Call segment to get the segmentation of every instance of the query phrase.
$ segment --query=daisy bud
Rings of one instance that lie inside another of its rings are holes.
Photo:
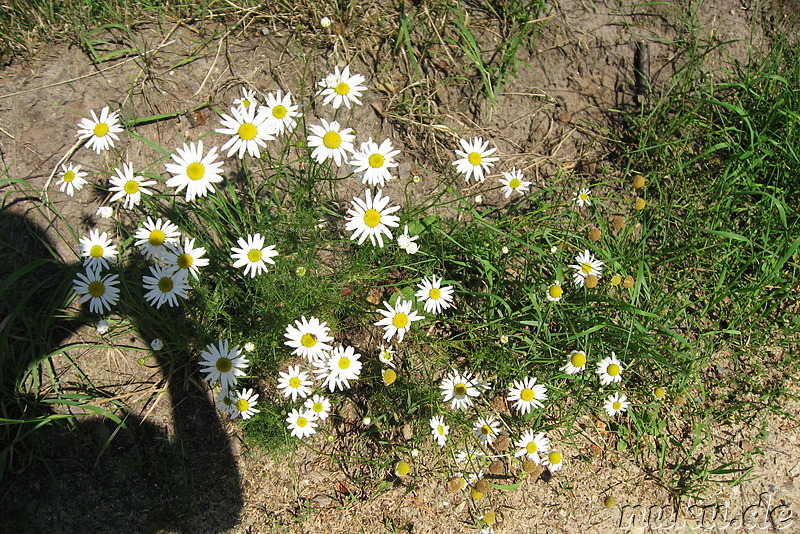
[[[461,477],[454,477],[449,480],[447,485],[450,492],[456,492],[464,488],[465,484],[465,480]]]
[[[600,229],[597,227],[593,227],[589,230],[588,235],[588,239],[594,242],[595,242],[600,240],[602,234]]]
[[[644,210],[646,206],[646,202],[643,198],[639,197],[638,196],[636,200],[634,206],[635,210],[639,211]]]
[[[603,504],[606,508],[612,508],[616,506],[616,500],[612,495],[611,497],[610,495],[605,497]]]
[[[489,525],[494,524],[496,521],[496,513],[493,511],[489,511],[485,514],[484,514],[482,518],[481,518],[483,522]]]
[[[665,398],[666,394],[666,393],[665,389],[661,387],[657,387],[654,391],[654,396],[658,399],[660,400]]]
[[[488,481],[484,479],[479,479],[475,484],[474,489],[483,494],[487,493],[489,491],[490,487],[489,483]]]
[[[618,231],[619,230],[624,226],[625,222],[625,221],[624,217],[618,215],[613,217],[612,216],[611,223],[613,228]]]
[[[584,282],[586,287],[591,289],[597,286],[599,280],[597,276],[591,274],[586,277],[585,282]]]
[[[396,381],[397,377],[396,372],[392,369],[383,369],[382,372],[382,377],[384,384],[388,386],[392,384]]]
[[[644,176],[640,174],[635,174],[637,175],[634,175],[632,183],[634,188],[639,189],[643,188],[645,185],[645,180]]]
[[[624,280],[622,284],[624,288],[629,288],[633,287],[634,283],[634,279],[631,275],[627,275]]]
[[[612,278],[610,284],[615,287],[620,285],[622,282],[622,278],[619,274],[615,274]]]
[[[394,471],[396,476],[403,477],[407,476],[410,472],[410,465],[406,462],[402,460],[397,462],[396,466]]]
[[[470,495],[474,500],[478,500],[483,498],[484,494],[473,487],[470,491]]]

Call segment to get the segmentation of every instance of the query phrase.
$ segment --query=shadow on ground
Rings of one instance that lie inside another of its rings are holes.
[[[222,427],[215,406],[188,378],[189,372],[176,372],[164,358],[159,358],[171,407],[162,399],[163,406],[172,410],[173,427],[157,424],[125,409],[113,410],[122,424],[77,405],[65,411],[63,404],[51,399],[82,393],[90,382],[62,384],[59,389],[44,388],[35,377],[46,376],[53,368],[45,355],[51,354],[83,323],[58,312],[71,293],[71,281],[79,267],[53,260],[53,245],[46,240],[43,229],[26,217],[13,214],[7,209],[0,213],[0,235],[4,236],[0,257],[0,369],[1,446],[0,531],[18,533],[142,533],[155,532],[210,533],[227,531],[237,523],[243,502],[239,474],[227,434]],[[115,393],[110,389],[91,392],[109,397]],[[37,428],[37,420],[53,420]],[[26,376],[25,387],[18,385]]]

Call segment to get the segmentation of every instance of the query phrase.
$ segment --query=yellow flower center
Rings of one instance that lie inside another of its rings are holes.
[[[533,390],[529,388],[526,388],[521,391],[520,396],[521,400],[528,402],[534,399],[534,394]]]
[[[509,187],[513,190],[517,189],[521,184],[521,180],[517,178],[513,178],[509,183]]]
[[[126,193],[130,195],[135,194],[139,192],[139,183],[134,180],[130,180],[125,183],[123,188]]]
[[[246,412],[249,408],[250,404],[249,403],[246,399],[238,399],[236,403],[236,407],[239,412]]]
[[[251,103],[249,99],[245,98],[244,97],[241,101],[242,106],[247,109],[248,108],[250,107]]]
[[[301,344],[305,347],[310,348],[316,345],[317,341],[313,334],[309,333],[305,333],[301,338]]]
[[[342,95],[346,95],[350,92],[350,88],[348,84],[343,82],[341,82],[334,89],[337,94]]]
[[[570,357],[570,362],[573,366],[578,368],[583,367],[586,363],[586,357],[584,353],[580,352],[577,352]]]
[[[232,362],[230,358],[225,357],[221,357],[217,359],[215,365],[217,370],[222,373],[226,373],[230,371],[232,367]]]
[[[273,108],[272,113],[274,118],[278,119],[282,119],[286,116],[288,112],[286,108],[282,105],[277,105]]]
[[[666,396],[666,392],[663,388],[659,387],[654,390],[654,394],[658,399],[662,399]]]
[[[580,193],[579,196],[580,200],[584,202],[588,201],[588,194],[584,193]]]
[[[465,384],[457,384],[454,388],[454,393],[458,396],[463,396],[467,394],[467,388]]]
[[[481,428],[480,430],[482,435],[486,436],[491,434],[492,432],[492,430],[490,426],[484,424]]]
[[[246,141],[251,140],[255,138],[258,132],[256,126],[251,123],[243,123],[238,130],[238,134],[241,139]]]
[[[301,428],[305,427],[308,423],[307,419],[303,417],[299,417],[297,420],[296,425]]]
[[[482,160],[482,156],[479,153],[475,152],[471,152],[467,157],[468,162],[472,165],[475,166],[481,165],[480,164]]]
[[[338,132],[332,131],[328,131],[323,137],[323,142],[324,146],[330,149],[334,149],[339,147],[342,141],[341,136]]]
[[[400,312],[395,314],[393,318],[392,323],[395,328],[401,329],[407,326],[409,321],[408,316],[404,313]]]
[[[437,426],[437,433],[440,435],[445,435],[445,433],[443,425],[442,426],[441,424]]]
[[[620,369],[619,365],[615,364],[610,364],[607,369],[607,374],[610,376],[618,376],[620,373]]]
[[[617,401],[612,404],[613,409],[619,411],[622,406],[621,402]]]
[[[63,180],[64,182],[68,183],[73,181],[75,177],[75,175],[74,171],[70,170],[64,173]]]
[[[154,246],[159,246],[163,245],[166,239],[166,236],[163,230],[157,229],[152,230],[149,236],[149,243]]]
[[[161,292],[165,293],[172,292],[174,285],[174,283],[171,277],[166,276],[161,278],[158,282],[158,287]]]
[[[205,172],[205,168],[203,164],[198,162],[193,162],[187,166],[186,174],[191,180],[195,181],[199,180],[203,177]]]
[[[103,137],[107,134],[109,130],[109,126],[105,123],[97,123],[93,129],[93,132],[96,137]]]
[[[105,287],[103,281],[92,281],[88,286],[88,291],[91,296],[95,298],[100,297],[105,293]]]
[[[589,263],[582,263],[581,266],[581,270],[585,275],[589,275],[592,271],[592,265]]]
[[[381,216],[379,212],[372,208],[367,210],[364,214],[364,223],[370,228],[375,228],[380,224],[381,220]]]
[[[104,251],[103,247],[99,245],[93,245],[90,250],[90,255],[94,258],[98,258],[102,256]]]
[[[291,377],[289,381],[289,386],[292,388],[297,389],[301,384],[301,380],[297,377]]]
[[[262,251],[259,249],[252,249],[247,253],[247,257],[250,262],[258,262],[262,257]]]
[[[383,155],[379,153],[375,153],[370,155],[368,159],[369,165],[373,168],[379,168],[383,167],[385,160]]]
[[[183,269],[188,269],[193,263],[193,257],[187,253],[183,253],[178,256],[177,261],[178,266]]]
[[[438,300],[441,296],[441,292],[440,289],[436,288],[431,288],[429,291],[429,298],[434,300]]]
[[[549,463],[555,465],[560,464],[562,460],[562,455],[558,452],[554,451],[549,453],[548,457]]]
[[[538,449],[538,445],[534,442],[532,441],[526,445],[526,449],[527,453],[532,454],[536,453]]]
[[[548,288],[548,293],[551,298],[558,299],[562,296],[563,292],[563,290],[561,286],[557,285],[553,285]]]
[[[338,363],[338,367],[343,370],[348,369],[350,366],[350,359],[347,357],[341,357]]]
[[[314,403],[312,408],[314,412],[319,413],[323,411],[324,409],[323,403],[317,402],[315,403]]]

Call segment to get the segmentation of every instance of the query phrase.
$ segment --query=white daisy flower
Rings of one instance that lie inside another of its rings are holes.
[[[134,236],[137,240],[134,245],[138,246],[146,258],[164,258],[168,252],[168,246],[179,243],[180,231],[176,225],[165,219],[158,218],[155,222],[148,216],[147,220],[138,229]]]
[[[326,359],[332,347],[329,343],[335,339],[329,334],[330,330],[326,322],[320,323],[319,319],[313,316],[307,320],[303,315],[300,320],[295,320],[295,326],[287,325],[286,330],[284,335],[287,339],[284,344],[295,349],[291,354],[301,356],[311,363],[321,359]]]
[[[231,412],[233,418],[240,416],[245,420],[260,412],[261,411],[255,408],[259,395],[253,393],[253,389],[246,389],[235,393],[234,401]]]
[[[528,191],[531,184],[531,181],[525,181],[522,172],[514,168],[509,172],[502,172],[504,178],[500,179],[500,183],[504,185],[501,190],[504,194],[506,198],[509,198],[513,192],[517,192],[521,195]]]
[[[549,398],[547,394],[547,387],[541,384],[536,384],[537,379],[533,377],[526,377],[521,380],[513,382],[513,387],[509,388],[509,392],[507,397],[508,402],[512,402],[515,409],[521,414],[526,414],[530,412],[532,408],[543,408],[543,402]]]
[[[456,307],[452,304],[454,291],[452,286],[441,286],[442,278],[437,279],[435,275],[432,275],[430,280],[425,276],[417,286],[419,290],[414,294],[418,299],[424,302],[424,312],[437,314],[446,309],[452,307]]]
[[[430,419],[430,426],[432,430],[432,434],[434,438],[440,447],[444,447],[446,443],[449,432],[449,426],[444,424],[444,416],[435,416]]]
[[[393,357],[396,351],[390,347],[387,347],[383,344],[378,347],[379,355],[379,359],[381,363],[388,366],[392,368],[396,367],[394,362]]]
[[[457,172],[464,174],[467,182],[469,182],[471,176],[475,177],[476,181],[483,182],[485,179],[484,172],[487,172],[499,158],[490,156],[496,151],[496,148],[488,149],[488,141],[483,141],[482,138],[475,138],[470,142],[460,138],[459,142],[464,150],[455,150],[456,154],[461,157],[452,164],[456,166]]]
[[[315,371],[320,378],[324,377],[322,387],[328,387],[331,392],[335,391],[337,388],[343,391],[350,388],[349,380],[358,380],[361,372],[362,366],[360,359],[361,355],[355,352],[353,347],[344,348],[340,346],[334,348],[325,360],[317,360],[314,364],[317,368]]]
[[[117,255],[117,248],[108,237],[106,232],[101,233],[96,229],[91,229],[88,237],[82,237],[79,242],[80,252],[80,257],[84,257],[83,265],[89,270],[93,270],[100,271],[108,268],[110,264],[116,261]]]
[[[188,144],[184,143],[183,147],[178,149],[170,156],[176,163],[165,163],[166,170],[173,175],[166,183],[167,187],[176,187],[176,194],[186,189],[185,202],[190,202],[199,197],[203,197],[210,193],[214,193],[215,189],[212,184],[221,182],[223,178],[221,174],[223,162],[217,162],[217,147],[212,147],[207,155],[203,156],[203,144],[202,140],[196,144],[192,142]]]
[[[240,238],[237,241],[239,247],[232,247],[232,259],[235,261],[232,267],[237,268],[244,266],[244,276],[250,274],[251,278],[267,271],[267,267],[265,263],[276,264],[271,258],[278,255],[274,245],[264,247],[265,238],[258,233],[254,234],[247,234],[246,239]]]
[[[119,296],[119,290],[116,286],[119,284],[118,274],[107,274],[101,277],[101,271],[87,268],[86,274],[80,273],[76,273],[77,278],[73,280],[74,290],[80,297],[79,302],[81,304],[88,301],[90,312],[95,313],[104,313],[104,311],[110,311],[111,307],[117,303]]]
[[[205,247],[195,247],[195,238],[184,237],[184,243],[182,247],[179,242],[170,247],[164,258],[164,262],[168,265],[177,269],[185,271],[197,280],[199,279],[199,268],[209,265],[209,259],[203,257],[206,253]]]
[[[276,93],[268,93],[266,97],[266,104],[264,107],[266,113],[269,117],[276,127],[276,135],[281,135],[285,132],[289,132],[293,131],[297,124],[296,119],[301,116],[298,105],[293,105],[290,91],[283,95],[281,90],[277,90]]]
[[[577,205],[582,208],[583,207],[591,205],[591,197],[590,199],[591,192],[589,188],[584,188],[580,190],[575,192],[574,193],[574,198]]]
[[[308,436],[315,434],[317,425],[315,418],[314,412],[310,410],[305,410],[301,411],[297,409],[293,409],[287,416],[286,421],[289,425],[288,428],[291,432],[291,436],[297,437],[298,439],[302,439]]]
[[[542,457],[542,465],[546,466],[551,474],[561,469],[563,460],[562,456],[560,452],[554,450],[550,450],[547,454]]]
[[[97,208],[96,214],[102,218],[110,218],[113,214],[113,208],[109,206],[101,206]]]
[[[419,249],[419,245],[415,242],[420,236],[413,236],[409,235],[408,230],[408,225],[404,225],[403,233],[396,238],[397,244],[399,248],[403,249],[406,253],[411,254],[415,254]]]
[[[479,440],[482,445],[487,446],[491,445],[496,437],[499,435],[501,429],[500,422],[493,416],[479,418],[473,425],[473,432],[475,436]]]
[[[361,84],[365,81],[365,77],[359,74],[350,75],[349,66],[345,66],[341,73],[336,65],[334,73],[328,75],[318,84],[322,87],[321,94],[323,98],[323,105],[332,104],[333,109],[338,109],[343,104],[349,109],[352,103],[359,105],[363,103],[358,99],[367,88]]]
[[[316,420],[323,421],[327,419],[331,410],[331,403],[326,397],[316,394],[312,397],[305,400],[303,407],[305,408],[313,413]]]
[[[143,287],[146,292],[144,296],[148,303],[159,309],[165,302],[174,307],[178,305],[178,296],[185,299],[189,288],[187,274],[185,270],[177,270],[169,266],[153,265],[149,268],[152,276],[147,275],[143,276]]]
[[[236,384],[238,377],[245,376],[245,371],[249,363],[246,357],[242,356],[242,352],[239,346],[235,345],[229,348],[229,340],[219,340],[217,344],[209,344],[201,353],[202,362],[200,362],[201,372],[205,373],[208,381],[212,386],[218,379],[222,388],[226,390],[231,390]]]
[[[382,196],[382,190],[378,190],[373,200],[371,190],[365,190],[365,200],[354,196],[351,208],[347,211],[345,230],[353,230],[350,240],[358,239],[359,246],[369,237],[372,245],[383,247],[383,235],[392,240],[392,234],[388,227],[397,227],[399,223],[399,217],[391,214],[401,209],[399,206],[387,206],[390,201],[389,197]]]
[[[561,367],[562,371],[569,375],[577,374],[585,369],[587,362],[586,352],[574,350],[568,356],[567,363]]]
[[[480,396],[482,388],[477,387],[475,381],[469,372],[462,374],[457,371],[453,371],[441,381],[440,387],[444,402],[451,402],[451,409],[465,409],[472,405],[472,399]]]
[[[269,116],[260,110],[257,114],[256,106],[251,106],[247,108],[239,107],[231,108],[232,117],[223,113],[221,121],[222,128],[215,130],[220,134],[233,136],[220,148],[223,152],[227,150],[227,158],[236,153],[240,160],[246,153],[255,158],[261,157],[260,148],[266,147],[266,141],[275,139],[276,124],[269,120]]]
[[[376,311],[385,317],[374,324],[376,326],[383,326],[385,330],[383,338],[389,342],[396,333],[397,337],[397,343],[401,343],[406,333],[410,328],[413,322],[423,319],[416,311],[412,311],[412,302],[398,299],[394,308],[388,302],[384,301],[384,305],[386,309],[379,309]]]
[[[388,138],[382,142],[380,146],[370,138],[366,142],[362,143],[360,151],[354,153],[349,165],[355,166],[354,173],[362,174],[362,183],[370,185],[383,187],[387,181],[391,180],[391,173],[390,169],[399,165],[393,158],[401,152],[398,150],[394,150],[391,142]]]
[[[309,125],[310,133],[307,138],[308,146],[313,149],[311,156],[321,165],[329,158],[333,158],[337,166],[341,166],[348,153],[354,152],[353,144],[355,137],[351,128],[340,129],[340,124],[336,121],[328,123],[325,119],[321,119],[322,125]]]
[[[114,146],[114,141],[120,138],[116,135],[124,130],[119,123],[118,111],[110,112],[108,105],[101,110],[99,119],[94,110],[90,110],[93,119],[83,118],[78,125],[78,139],[88,139],[85,146],[96,151],[97,154]]]
[[[217,394],[217,400],[216,405],[218,409],[233,418],[238,412],[235,407],[236,395],[236,391],[232,391],[222,388]]]
[[[630,404],[627,397],[619,392],[616,392],[607,398],[604,404],[604,409],[610,418],[627,411]]]
[[[621,382],[621,375],[624,368],[616,356],[615,352],[612,352],[612,356],[605,358],[599,362],[598,362],[596,371],[600,378],[601,385],[604,386],[613,383],[617,383]]]
[[[242,87],[242,97],[234,99],[233,106],[238,106],[245,110],[258,107],[258,102],[255,91]]]
[[[61,167],[60,178],[57,183],[61,192],[65,192],[69,196],[73,196],[75,191],[79,191],[87,182],[84,177],[87,176],[87,172],[80,171],[80,165],[75,165],[71,164],[66,165],[62,164]]]
[[[532,430],[527,430],[515,444],[520,449],[515,453],[515,457],[521,457],[523,456],[539,465],[541,461],[540,454],[546,454],[549,450],[550,446],[549,439],[541,432],[537,434]]]
[[[576,264],[570,265],[571,268],[575,269],[575,273],[573,275],[573,281],[577,286],[582,287],[584,284],[586,277],[593,275],[599,278],[603,269],[604,262],[595,258],[588,249],[583,252],[577,255],[575,259]]]
[[[301,370],[299,365],[289,367],[286,373],[280,371],[277,387],[282,393],[284,397],[292,396],[292,401],[296,403],[298,395],[305,400],[312,392],[311,386],[313,382],[307,372]]]
[[[110,199],[111,202],[122,199],[124,207],[131,209],[140,203],[142,194],[152,195],[152,191],[146,188],[146,187],[157,183],[153,180],[146,180],[143,176],[134,175],[132,163],[123,163],[121,171],[119,167],[115,168],[116,176],[110,178],[109,182],[111,186],[108,191],[115,193]]]
[[[478,449],[472,447],[468,447],[468,448],[460,450],[456,455],[456,461],[460,464],[473,464],[477,462],[482,462],[485,458],[486,454]],[[468,484],[471,481],[467,480]]]
[[[551,302],[558,302],[562,298],[563,294],[563,289],[559,280],[554,280],[552,284],[548,286],[547,290],[546,295],[547,300]]]

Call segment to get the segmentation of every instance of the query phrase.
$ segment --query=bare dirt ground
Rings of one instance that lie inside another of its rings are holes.
[[[362,484],[364,468],[344,469],[324,455],[331,444],[311,441],[323,454],[304,449],[274,458],[245,445],[238,426],[219,418],[206,387],[192,368],[172,368],[150,355],[136,332],[119,327],[111,335],[120,349],[71,351],[69,356],[88,374],[97,390],[131,405],[124,415],[128,430],[113,434],[116,425],[97,417],[86,417],[70,432],[54,429],[41,432],[45,457],[33,465],[14,464],[13,485],[2,489],[3,532],[428,532],[442,533],[476,531],[477,519],[491,506],[503,520],[494,530],[511,533],[609,533],[673,528],[676,532],[742,530],[800,532],[795,515],[800,496],[794,481],[800,471],[798,423],[768,416],[764,427],[728,426],[703,429],[713,437],[696,454],[698,463],[713,456],[715,466],[747,456],[755,467],[744,482],[735,486],[698,483],[699,498],[681,500],[680,507],[658,477],[656,459],[645,451],[617,452],[589,418],[575,432],[563,471],[552,477],[528,477],[517,490],[492,490],[478,510],[462,492],[449,493],[443,478],[424,474],[444,461],[438,450],[424,450],[409,481],[386,477],[386,489]],[[224,110],[244,85],[265,92],[280,88],[298,94],[297,79],[318,80],[337,63],[366,75],[371,92],[349,122],[359,131],[392,138],[397,146],[420,163],[414,174],[450,159],[456,137],[415,115],[398,115],[392,111],[407,81],[397,68],[381,66],[382,42],[349,43],[330,37],[336,45],[305,51],[288,33],[269,25],[253,24],[197,46],[218,27],[175,26],[145,29],[136,35],[138,47],[148,54],[94,65],[82,50],[64,44],[45,46],[31,62],[14,64],[0,71],[0,157],[11,174],[41,191],[60,159],[74,144],[79,115],[111,103],[121,106],[126,117],[140,117],[186,110],[208,103]],[[588,185],[599,171],[616,172],[603,133],[617,129],[611,110],[635,107],[632,65],[636,41],[648,41],[654,94],[666,90],[683,54],[675,45],[696,22],[719,44],[709,68],[747,59],[752,50],[767,45],[756,6],[724,1],[706,2],[700,10],[657,4],[636,7],[568,0],[554,5],[534,50],[521,50],[518,76],[505,86],[494,109],[469,104],[470,87],[439,86],[434,72],[429,85],[413,94],[429,103],[438,122],[452,131],[493,138],[501,154],[535,177],[533,187],[549,184],[564,168]],[[213,131],[219,121],[211,110],[205,108],[134,128],[137,134],[170,148]],[[65,229],[44,224],[48,214],[31,211],[31,204],[20,200],[3,215],[3,231],[39,233],[47,237],[68,265],[77,261],[75,251],[52,232]],[[81,223],[78,230],[108,225],[94,214],[101,199],[88,187],[69,199],[50,186],[54,209]],[[159,156],[148,146],[126,135],[119,149],[129,161],[155,161]],[[63,342],[96,341],[98,333],[88,326],[65,334]],[[388,192],[399,194],[413,169],[406,163]],[[68,384],[74,368],[60,355],[53,366]],[[89,169],[114,163],[83,151]],[[424,197],[428,185],[424,179],[416,193]],[[603,506],[608,496],[616,498],[616,506]],[[191,54],[198,59],[176,67]],[[487,27],[484,39],[497,39]]]

